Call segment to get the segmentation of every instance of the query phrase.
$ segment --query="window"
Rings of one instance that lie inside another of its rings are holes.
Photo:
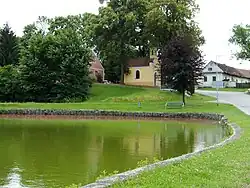
[[[140,79],[140,71],[138,70],[136,70],[136,79]]]
[[[204,76],[204,82],[207,82],[207,76]]]
[[[214,76],[212,77],[213,81],[216,81],[216,76]]]
[[[208,71],[212,71],[212,68],[208,68]]]

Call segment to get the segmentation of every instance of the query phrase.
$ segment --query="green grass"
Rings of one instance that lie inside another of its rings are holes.
[[[242,112],[231,105],[221,104],[217,106],[213,103],[206,103],[214,98],[197,95],[187,99],[187,106],[182,109],[164,109],[164,105],[166,101],[180,101],[181,96],[175,93],[160,91],[157,89],[149,88],[131,87],[107,85],[93,85],[91,97],[88,102],[80,103],[64,103],[60,104],[30,103],[1,103],[0,108],[26,108],[71,109],[103,109],[129,111],[143,111],[194,112],[216,112],[225,114],[231,122],[237,123],[244,131],[241,138],[221,148],[207,152],[180,163],[160,168],[150,172],[146,172],[136,178],[126,182],[114,185],[113,187],[163,187],[161,188],[170,187],[213,187],[211,188],[220,187],[241,187],[246,188],[250,186],[250,118]],[[142,101],[142,107],[138,109],[137,102]]]
[[[24,103],[0,103],[0,108],[31,108],[54,109],[101,109],[106,110],[108,109],[126,111],[164,111],[164,106],[167,101],[181,101],[182,97],[178,94],[174,92],[161,91],[157,88],[149,88],[126,86],[108,85],[96,84],[92,86],[90,98],[88,101],[80,103]],[[202,108],[202,106],[205,101],[214,100],[213,98],[199,95],[195,95],[191,97],[187,97],[187,105],[186,110],[192,110],[194,105],[198,108]],[[141,102],[142,108],[138,108],[138,104],[139,100]]]
[[[219,91],[223,91],[238,92],[245,92],[248,90],[245,88],[220,88]],[[199,90],[216,91],[216,88],[199,88]]]

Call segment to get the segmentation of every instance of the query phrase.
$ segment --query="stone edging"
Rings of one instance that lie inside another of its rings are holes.
[[[108,177],[98,180],[96,182],[86,185],[80,188],[105,188],[120,182],[125,181],[134,177],[135,177],[143,172],[147,171],[152,170],[158,167],[162,167],[188,159],[194,156],[196,156],[206,151],[212,150],[225,145],[230,142],[240,137],[241,131],[240,127],[238,125],[234,124],[235,123],[231,124],[228,123],[226,118],[222,115],[220,116],[222,120],[219,120],[220,124],[227,126],[229,126],[233,129],[233,133],[230,137],[223,141],[219,143],[212,146],[207,147],[201,150],[191,153],[185,154],[181,156],[169,159],[152,164],[147,165],[143,167],[137,168],[136,169],[125,172]]]
[[[73,116],[83,116],[111,117],[119,117],[142,118],[146,117],[153,118],[166,118],[173,119],[178,118],[193,119],[202,119],[220,121],[225,119],[224,115],[213,113],[176,113],[154,112],[126,112],[118,111],[96,110],[74,110],[52,109],[0,109],[0,115],[38,115],[36,116],[42,115]]]

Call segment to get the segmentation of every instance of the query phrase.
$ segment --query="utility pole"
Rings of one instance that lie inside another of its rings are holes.
[[[219,79],[218,72],[216,69],[216,84],[215,82],[216,86],[216,90],[218,92],[216,94],[217,102],[217,106],[219,106],[219,88],[221,85],[222,84],[218,81]],[[216,63],[218,63],[218,59],[224,55],[216,55]]]

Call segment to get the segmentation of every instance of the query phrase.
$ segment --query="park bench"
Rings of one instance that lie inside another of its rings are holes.
[[[165,110],[168,106],[168,108],[180,108],[184,107],[184,103],[179,101],[180,102],[166,102],[165,106]]]

